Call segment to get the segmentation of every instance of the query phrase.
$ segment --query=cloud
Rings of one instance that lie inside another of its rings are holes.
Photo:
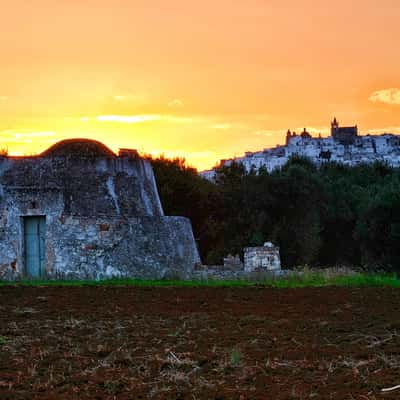
[[[252,127],[248,125],[248,124],[237,121],[238,122],[217,122],[219,121],[214,119],[213,124],[209,126],[210,129],[225,130],[235,130],[246,131],[250,129]]]
[[[120,95],[117,95],[113,96],[113,99],[116,101],[122,101],[126,100],[127,96]]]
[[[200,119],[196,119],[191,117],[187,117],[177,116],[165,115],[167,116],[162,116],[162,118],[160,119],[173,123],[192,123],[196,121],[198,122],[202,121]]]
[[[39,139],[43,143],[53,143],[57,140],[55,140],[56,133],[51,131],[33,131],[22,129],[17,129],[13,130],[11,129],[0,131],[0,140],[1,144],[6,146],[10,145],[11,146],[23,144],[30,144],[35,142]],[[13,151],[12,155],[22,155],[22,153],[20,154]]]
[[[220,123],[218,124],[212,125],[211,128],[216,129],[223,130],[227,130],[231,129],[232,125],[228,123]]]
[[[56,133],[51,131],[33,131],[21,129],[14,130],[8,129],[10,130],[4,130],[0,132],[0,136],[10,138],[21,139],[30,138],[47,137],[51,137],[56,135]]]
[[[9,100],[9,97],[7,96],[0,96],[0,101],[4,101],[4,102]]]
[[[168,104],[168,107],[173,108],[182,108],[184,105],[183,101],[179,99],[175,99],[171,100]]]
[[[400,103],[400,89],[398,88],[388,88],[390,89],[385,89],[376,91],[371,94],[369,98],[370,101],[374,103],[381,103],[386,104],[399,105]]]
[[[267,137],[272,136],[282,131],[266,130],[259,130],[252,133],[257,136],[265,136]]]
[[[120,94],[112,96],[113,100],[117,102],[132,101],[137,101],[141,99],[141,96],[139,96],[135,94],[127,94],[121,95],[123,94]]]
[[[127,123],[131,124],[147,122],[153,121],[157,121],[161,120],[161,116],[156,114],[152,114],[148,115],[132,115],[128,116],[122,115],[104,115],[98,116],[96,117],[97,121],[106,122],[110,122]]]
[[[145,114],[143,115],[105,115],[97,116],[95,120],[102,122],[112,122],[132,124],[148,122],[166,121],[166,122],[183,124],[181,123],[191,123],[195,121],[195,119],[191,117],[175,116],[171,115],[153,114]]]

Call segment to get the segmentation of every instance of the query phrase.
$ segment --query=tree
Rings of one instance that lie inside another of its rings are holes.
[[[391,182],[384,186],[382,191],[372,198],[357,226],[357,236],[361,243],[362,260],[364,265],[370,268],[376,269],[377,268],[400,272],[400,180],[396,176]]]

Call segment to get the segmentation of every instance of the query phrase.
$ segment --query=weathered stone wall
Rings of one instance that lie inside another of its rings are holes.
[[[116,277],[159,278],[175,277],[186,278],[190,276],[195,264],[201,263],[193,236],[190,220],[182,217],[132,217],[128,218],[64,216],[60,213],[62,209],[61,194],[50,192],[47,201],[48,207],[38,210],[24,209],[23,216],[46,215],[46,279],[100,279]],[[0,215],[0,279],[11,280],[24,278],[23,220],[19,211],[11,207]]]
[[[192,234],[190,221],[182,217],[150,217],[130,218],[125,220],[117,219],[100,219],[67,217],[63,224],[55,224],[51,230],[51,237],[62,238],[49,244],[49,250],[54,249],[47,259],[53,258],[53,262],[48,264],[47,275],[52,278],[85,279],[100,279],[116,277],[161,278],[174,277],[185,278],[189,277],[194,265],[200,261]]]
[[[195,270],[192,275],[192,280],[242,280],[258,282],[271,278],[289,275],[292,272],[288,270],[277,269],[258,271],[250,271],[250,272],[242,270],[233,271],[231,270],[224,270],[220,268],[211,266],[210,268],[200,269]]]
[[[24,241],[23,216],[37,216],[46,215],[46,225],[51,226],[60,222],[64,204],[62,193],[58,190],[33,188],[5,187],[0,185],[0,279],[15,279],[23,277],[24,273]],[[40,200],[40,208],[37,207]]]
[[[0,161],[0,196],[4,198],[11,197],[17,192],[20,200],[35,202],[37,207],[41,207],[43,193],[49,190],[57,191],[62,194],[64,204],[63,213],[68,215],[91,216],[107,215],[142,216],[162,216],[163,212],[159,198],[152,169],[149,162],[140,158],[124,157],[73,158],[65,157],[48,158],[38,157],[8,158],[2,157]]]
[[[62,219],[54,218],[46,218],[46,279],[100,279],[117,277],[158,278],[189,278],[194,266],[200,261],[191,230],[191,225],[188,219],[181,217],[141,217],[124,220],[117,218],[90,218],[70,216]],[[0,269],[0,279],[12,280],[24,277],[23,244],[21,240],[23,227],[21,220],[2,229],[0,243],[1,260]]]
[[[159,278],[170,277],[189,277],[195,264],[201,263],[194,239],[190,221],[182,217],[164,217],[152,169],[149,162],[126,152],[121,156],[71,157],[57,153],[56,157],[51,156],[51,152],[45,156],[16,158],[0,157],[0,279],[18,279],[26,276],[24,254],[24,216],[46,216],[46,247],[45,278],[98,279],[116,277]]]
[[[243,270],[243,264],[241,260],[240,259],[239,255],[232,256],[230,253],[227,257],[224,257],[223,262],[223,269],[226,270],[236,271]]]
[[[248,247],[244,249],[244,270],[247,272],[267,270],[277,270],[281,268],[280,261],[279,248],[274,246],[264,246],[262,247]]]

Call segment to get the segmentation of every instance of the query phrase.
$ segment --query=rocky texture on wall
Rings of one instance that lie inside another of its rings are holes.
[[[39,156],[31,157],[0,157],[0,279],[16,279],[28,276],[25,263],[24,218],[30,216],[45,216],[46,229],[45,242],[45,275],[41,278],[55,278],[96,279],[118,277],[161,278],[170,276],[187,277],[200,260],[193,236],[190,220],[182,217],[164,217],[153,173],[150,163],[139,157],[136,151],[124,149],[118,156],[102,144],[98,142],[79,139],[60,142]]]

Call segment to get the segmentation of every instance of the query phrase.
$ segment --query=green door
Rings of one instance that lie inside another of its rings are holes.
[[[25,264],[27,276],[35,278],[43,276],[45,269],[45,230],[46,228],[44,216],[33,217],[24,217],[24,226],[25,248]]]

